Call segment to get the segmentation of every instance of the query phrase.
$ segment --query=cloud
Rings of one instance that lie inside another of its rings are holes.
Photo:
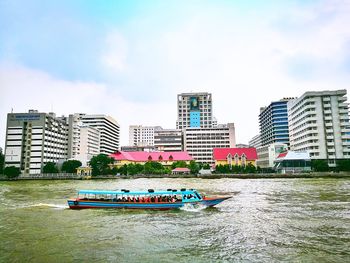
[[[6,127],[6,114],[10,112],[12,108],[14,112],[26,112],[30,109],[36,109],[42,112],[55,112],[57,116],[75,113],[102,114],[112,116],[121,125],[121,145],[128,145],[128,126],[132,124],[145,123],[152,125],[157,125],[163,120],[167,120],[171,111],[175,116],[175,109],[171,110],[161,110],[167,108],[166,104],[161,102],[158,104],[146,104],[130,102],[118,94],[118,91],[109,87],[105,84],[90,82],[67,81],[55,78],[48,74],[42,71],[29,69],[18,65],[0,64],[0,85],[1,89],[0,104],[0,113],[1,117],[0,128],[0,134],[1,142],[0,147],[4,147]],[[165,121],[161,124],[169,127],[172,124]]]
[[[40,53],[40,42],[35,42],[35,51],[31,57],[38,56],[38,61],[50,53],[50,58],[41,64],[35,63],[35,67],[20,56],[15,59],[18,66],[12,67],[5,65],[1,67],[0,79],[2,98],[0,109],[3,117],[12,108],[19,109],[38,108],[49,112],[53,103],[53,110],[60,114],[75,112],[104,113],[115,117],[122,126],[122,145],[127,143],[128,126],[132,124],[157,125],[173,128],[176,122],[176,94],[183,92],[204,91],[213,93],[214,114],[220,123],[235,122],[237,142],[245,143],[259,131],[258,120],[259,108],[284,97],[301,96],[304,92],[312,90],[348,89],[349,76],[350,40],[350,4],[346,1],[314,1],[307,3],[290,2],[268,3],[259,6],[217,1],[180,5],[176,2],[169,6],[163,3],[155,8],[139,9],[139,13],[124,19],[122,23],[103,21],[108,26],[103,26],[98,34],[97,26],[90,32],[86,17],[82,20],[76,17],[64,21],[75,21],[67,39],[63,29],[57,23],[59,37],[54,40],[65,45],[56,56],[44,38],[42,44],[49,51]],[[21,37],[21,52],[30,53],[33,49],[25,49],[29,31]],[[16,55],[16,47],[7,41],[6,48]],[[61,68],[66,68],[67,74],[56,74]],[[25,94],[26,99],[17,99],[19,93]],[[73,64],[74,50],[79,50]],[[74,42],[74,49],[69,48],[70,42]],[[88,48],[83,48],[87,42]],[[43,29],[45,33],[49,27]]]

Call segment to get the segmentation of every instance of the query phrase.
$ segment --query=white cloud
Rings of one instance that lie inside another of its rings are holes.
[[[108,71],[109,70],[110,70],[115,73],[115,72],[119,72],[125,70],[127,65],[126,64],[126,60],[128,53],[128,44],[126,40],[120,33],[116,32],[113,32],[108,34],[105,41],[105,46],[103,51],[101,61],[103,66],[104,65]]]
[[[102,51],[96,60],[102,63],[101,70],[104,74],[104,83],[73,82],[56,79],[46,73],[25,68],[2,66],[0,70],[0,85],[1,89],[0,112],[3,117],[13,106],[16,110],[25,111],[30,108],[37,108],[43,111],[50,111],[53,103],[53,110],[59,114],[66,114],[74,112],[101,113],[113,116],[121,124],[122,136],[122,144],[127,144],[128,126],[132,124],[157,125],[170,128],[175,127],[176,117],[176,94],[183,92],[198,91],[207,91],[213,94],[214,114],[220,123],[235,122],[237,142],[247,143],[258,131],[258,120],[259,108],[284,97],[299,96],[310,90],[348,89],[350,78],[347,70],[340,68],[345,59],[350,59],[350,15],[349,3],[340,1],[335,3],[326,1],[319,4],[300,6],[291,4],[282,8],[244,11],[230,7],[195,6],[176,22],[161,24],[157,16],[134,19],[121,31],[116,29],[107,34],[104,46],[96,47]],[[0,129],[4,132],[5,121],[2,121]]]
[[[74,82],[57,79],[43,72],[26,68],[21,66],[7,65],[0,65],[0,85],[1,89],[0,104],[0,114],[1,118],[0,127],[0,138],[1,142],[0,147],[4,147],[6,127],[6,114],[10,112],[12,107],[14,112],[26,112],[30,109],[36,109],[42,112],[47,112],[54,111],[58,116],[76,113],[92,113],[109,115],[117,120],[121,127],[121,141],[122,145],[128,144],[128,126],[131,124],[143,123],[151,125],[157,125],[156,120],[168,118],[168,111],[161,110],[167,107],[166,103],[152,104],[144,104],[131,102],[127,101],[119,95],[117,91],[109,88],[104,84],[96,83]]]

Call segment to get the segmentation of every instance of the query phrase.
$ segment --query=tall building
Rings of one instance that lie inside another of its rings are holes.
[[[261,146],[262,145],[261,138],[260,134],[259,134],[255,136],[249,141],[249,147],[252,147],[257,148]]]
[[[96,128],[88,126],[81,126],[80,129],[80,145],[78,154],[81,156],[86,156],[87,158],[85,159],[89,160],[94,156],[99,154],[100,152],[100,131]]]
[[[156,130],[154,134],[154,144],[156,148],[160,151],[169,152],[178,152],[183,151],[183,134],[181,130],[177,129],[165,129],[161,130]]]
[[[177,96],[177,114],[178,116],[176,124],[176,129],[193,128],[200,128],[198,127],[207,128],[211,128],[213,125],[212,99],[211,93],[202,92],[200,93],[182,93]]]
[[[48,162],[52,162],[56,163],[67,159],[68,141],[68,127],[66,118],[62,117],[57,118],[54,113],[40,113],[35,110],[29,110],[29,113],[9,113],[7,116],[7,123],[5,149],[5,166],[15,166],[19,168],[23,174],[32,174],[41,173],[43,166]]]
[[[298,151],[309,151],[311,159],[320,159],[327,160],[330,166],[334,166],[337,159],[346,159],[350,158],[350,135],[349,112],[346,94],[346,90],[338,90],[334,91],[306,92],[300,97],[288,102],[288,117],[289,123],[290,145],[291,150]]]
[[[69,125],[70,129],[69,140],[69,144],[70,158],[79,152],[80,128],[87,126],[95,128],[99,131],[100,135],[100,153],[107,154],[111,154],[119,149],[120,135],[120,127],[116,120],[109,116],[104,115],[100,114],[91,115],[85,114],[78,113],[69,116]]]
[[[272,102],[269,106],[260,109],[259,121],[260,125],[260,130],[261,142],[262,146],[269,145],[273,143],[283,143],[289,145],[289,139],[288,118],[287,105],[288,101],[293,98],[285,98],[281,100]]]
[[[213,148],[234,148],[236,143],[235,142],[235,128],[233,123],[230,123],[226,125],[218,125],[217,127],[207,128],[186,128],[184,131],[184,150],[188,152],[197,162],[214,164],[213,157]]]
[[[154,139],[155,131],[162,130],[162,127],[158,126],[150,126],[134,125],[130,125],[129,128],[129,146],[154,146]]]

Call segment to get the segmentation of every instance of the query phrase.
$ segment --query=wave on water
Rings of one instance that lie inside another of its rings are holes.
[[[189,212],[200,212],[202,210],[207,208],[208,207],[202,204],[186,203],[187,204],[183,204],[185,205],[179,209]]]
[[[57,209],[66,209],[70,207],[67,205],[50,204],[46,203],[37,203],[39,204],[35,204],[26,206],[27,207],[43,207],[43,208],[45,207]]]

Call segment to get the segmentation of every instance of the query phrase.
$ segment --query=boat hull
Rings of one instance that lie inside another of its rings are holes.
[[[171,203],[167,202],[149,203],[120,202],[102,201],[88,200],[74,199],[68,200],[68,204],[71,209],[92,209],[105,208],[122,209],[126,209],[161,210],[166,210],[177,209],[182,207],[186,204],[200,204],[205,206],[210,207],[214,206],[231,197],[221,197],[219,198],[206,198],[200,201],[192,202],[177,202]]]

